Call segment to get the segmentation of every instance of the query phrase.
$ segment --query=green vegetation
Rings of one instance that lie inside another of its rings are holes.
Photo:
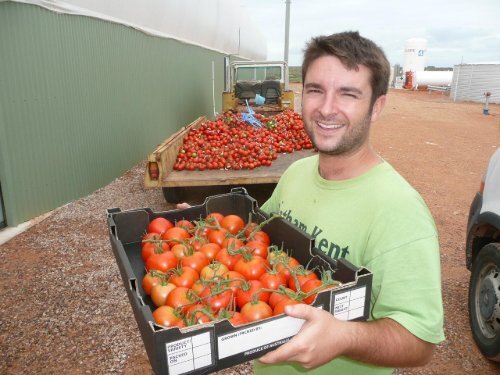
[[[302,82],[301,71],[301,66],[289,66],[289,82],[292,83],[300,83]]]

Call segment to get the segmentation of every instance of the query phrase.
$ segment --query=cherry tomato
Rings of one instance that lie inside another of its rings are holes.
[[[178,262],[177,258],[172,251],[166,251],[162,253],[156,253],[148,257],[145,265],[147,271],[154,270],[163,272],[167,272],[168,270],[176,267]]]
[[[300,267],[295,269],[295,275],[292,274],[288,281],[289,288],[295,291],[296,291],[300,288],[301,290],[302,285],[306,282],[310,280],[317,280],[319,279],[317,275],[312,270],[308,270]],[[298,281],[298,286],[297,284]]]
[[[298,304],[301,303],[301,302],[294,299],[285,298],[280,301],[274,306],[272,315],[275,316],[284,313],[284,310],[285,306],[290,305]]]
[[[164,240],[169,240],[170,245],[173,246],[173,244],[182,243],[182,241],[188,239],[190,236],[189,232],[186,229],[178,227],[172,227],[164,232],[160,237]]]
[[[253,255],[257,255],[265,259],[267,259],[268,255],[268,245],[260,241],[250,241],[245,244],[245,247],[250,249]]]
[[[237,262],[242,258],[242,254],[240,252],[236,252],[232,253],[226,248],[222,248],[217,254],[215,258],[215,260],[219,261],[220,263],[225,264],[228,268],[230,270],[234,270],[234,268]]]
[[[171,291],[177,287],[175,285],[170,283],[163,282],[161,283],[153,286],[151,290],[151,299],[156,306],[161,306],[166,304],[166,301]]]
[[[209,261],[207,257],[204,253],[198,251],[184,257],[179,261],[182,266],[186,266],[190,267],[194,269],[199,273],[201,273],[202,269],[209,264]]]
[[[238,215],[230,214],[231,215],[226,215],[222,220],[220,224],[223,228],[227,229],[230,233],[234,235],[238,234],[238,232],[244,228],[245,224],[244,220],[239,216]]]
[[[271,307],[274,308],[281,300],[286,299],[291,299],[290,296],[294,296],[295,292],[289,288],[279,288],[281,289],[271,293],[268,302]]]
[[[194,229],[195,227],[194,223],[188,220],[184,220],[184,219],[176,222],[175,225],[177,227],[183,228],[188,231],[190,231]]]
[[[208,243],[201,246],[198,251],[199,251],[205,254],[210,262],[214,260],[217,254],[221,249],[220,245],[219,245],[215,243]]]
[[[216,230],[211,230],[208,234],[208,240],[213,243],[215,243],[222,247],[222,245],[224,242],[226,238],[226,234],[228,233],[227,229],[223,228]]]
[[[252,322],[264,319],[272,316],[273,312],[272,308],[265,302],[259,300],[255,302],[253,301],[246,303],[241,309],[241,314],[249,321],[247,322]]]
[[[260,276],[259,279],[262,283],[264,288],[276,290],[277,289],[281,286],[286,286],[287,284],[287,280],[285,275],[276,271],[267,271]]]
[[[203,268],[200,273],[200,276],[205,280],[210,280],[221,276],[229,271],[228,267],[226,265],[216,261],[211,263],[210,263],[204,267]]]
[[[156,253],[159,253],[167,251],[170,249],[168,243],[164,242],[159,243],[153,242],[145,242],[142,247],[141,254],[143,261],[146,262],[149,257],[150,256]]]
[[[197,271],[191,267],[183,266],[184,267],[177,268],[172,271],[172,275],[170,277],[170,282],[176,286],[181,286],[191,288],[195,281],[199,280],[199,275]]]
[[[161,284],[162,280],[162,277],[161,277],[159,272],[155,271],[148,271],[143,278],[142,283],[142,287],[146,295],[150,295],[152,287],[155,285]]]
[[[184,327],[185,325],[180,314],[173,308],[169,306],[161,306],[156,309],[152,313],[155,323],[165,327]]]
[[[152,220],[151,221],[148,226],[148,232],[152,232],[157,233],[161,235],[162,234],[174,226],[171,221],[162,217],[159,217]]]
[[[247,303],[254,299],[258,299],[265,302],[269,300],[270,296],[270,292],[263,290],[262,282],[258,280],[250,280],[242,284],[240,289],[237,290],[236,295],[236,301],[237,305],[240,309]]]
[[[186,287],[175,287],[168,295],[165,304],[174,308],[175,309],[181,309],[185,313],[190,306],[198,302],[191,294],[191,289]]]
[[[267,260],[259,256],[253,255],[247,258],[242,257],[234,266],[234,270],[240,273],[248,280],[252,280],[259,279],[262,274],[264,274],[269,266]]]

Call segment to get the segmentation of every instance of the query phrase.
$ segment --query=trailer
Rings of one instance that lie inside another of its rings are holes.
[[[182,201],[187,187],[197,187],[231,185],[264,184],[277,183],[282,174],[288,166],[298,159],[314,155],[314,150],[302,150],[279,155],[270,166],[263,166],[252,169],[233,170],[229,169],[195,170],[186,170],[178,171],[173,169],[179,151],[182,146],[184,136],[192,129],[199,127],[208,118],[201,116],[188,125],[182,128],[162,142],[147,158],[144,184],[145,188],[162,188],[165,199],[169,202],[176,203]]]

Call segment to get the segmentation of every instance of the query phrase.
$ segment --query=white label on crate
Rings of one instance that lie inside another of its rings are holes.
[[[351,320],[363,316],[364,310],[366,291],[366,287],[359,288],[340,293],[334,296],[334,303],[333,314],[337,319],[344,320]]]
[[[304,323],[304,319],[299,319],[287,316],[280,318],[244,329],[238,330],[218,337],[218,345],[219,359],[221,359],[241,353],[245,355],[250,355],[258,351],[262,351],[281,344],[287,341],[291,337],[296,335]]]
[[[170,375],[177,375],[208,366],[213,364],[210,341],[210,335],[209,331],[204,333],[180,340],[171,342],[166,344],[167,360]]]

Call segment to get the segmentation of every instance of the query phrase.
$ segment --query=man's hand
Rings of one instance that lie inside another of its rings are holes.
[[[275,350],[264,355],[259,361],[268,364],[282,362],[297,362],[305,368],[314,368],[324,364],[340,356],[346,356],[359,361],[386,367],[402,367],[421,366],[425,364],[431,359],[433,351],[435,345],[419,339],[394,320],[386,318],[368,322],[356,322],[337,320],[331,313],[309,305],[300,304],[286,306],[285,313],[290,316],[306,320],[298,334],[288,342]]]
[[[181,203],[180,203],[176,205],[176,208],[179,209],[186,209],[191,207],[191,205],[185,202]]]
[[[286,306],[285,311],[287,315],[305,320],[305,322],[297,335],[288,342],[277,349],[264,355],[258,360],[267,364],[291,361],[300,363],[305,368],[314,368],[326,363],[342,354],[343,349],[342,346],[347,344],[350,339],[347,335],[345,338],[343,332],[350,331],[341,327],[345,322],[335,319],[333,315],[319,308],[304,304],[293,305]]]

